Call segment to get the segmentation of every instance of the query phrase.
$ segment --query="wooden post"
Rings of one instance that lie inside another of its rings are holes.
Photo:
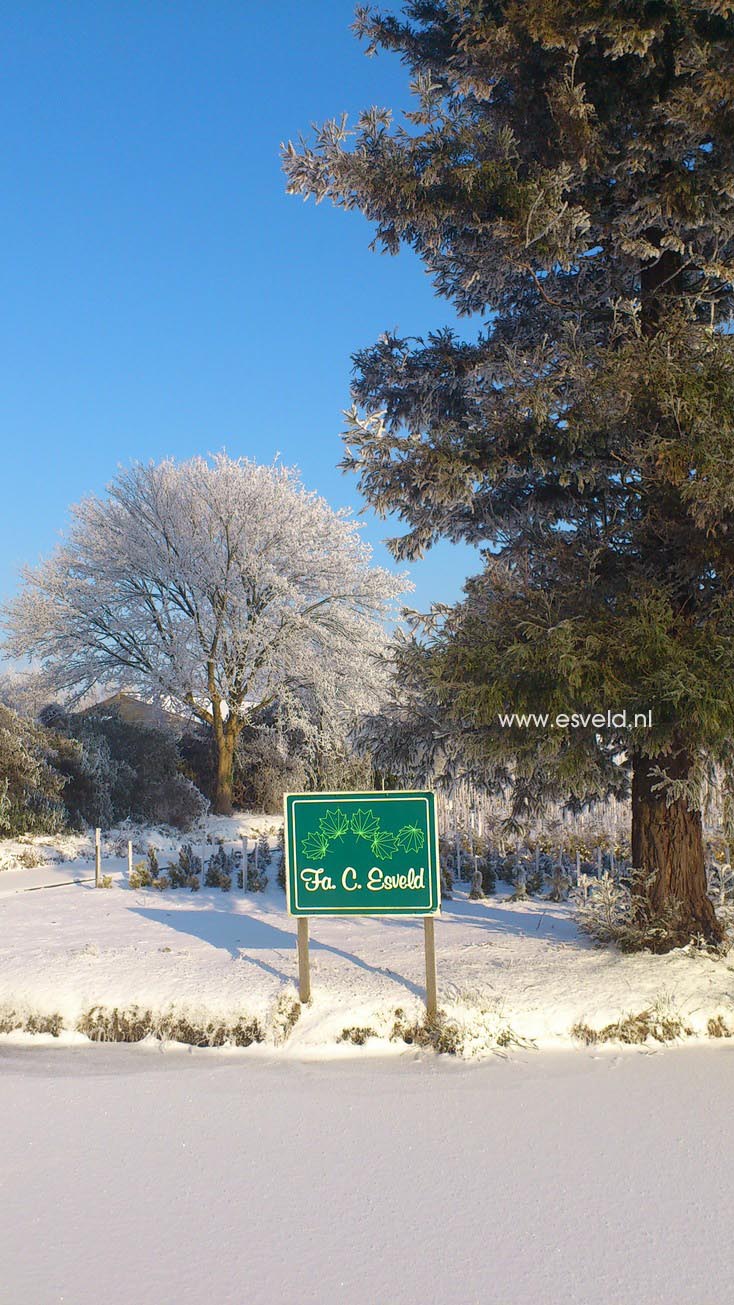
[[[576,883],[578,886],[581,870],[581,863],[580,852],[577,848],[576,855]]]
[[[311,998],[310,971],[309,944],[309,927],[308,916],[298,917],[297,928],[298,951],[299,987],[299,996],[302,1004],[307,1004]]]
[[[437,978],[435,945],[434,918],[430,916],[424,916],[424,925],[425,957],[426,979],[426,1011],[428,1019],[435,1018],[438,1010],[437,999]]]
[[[133,848],[132,841],[128,839],[127,850],[127,856],[128,878],[129,879],[133,870]]]
[[[455,833],[455,879],[458,881],[461,877],[461,853],[460,836],[458,828],[456,826]]]
[[[247,835],[242,838],[243,856],[243,892],[246,892],[248,887],[248,854],[249,838]]]
[[[95,888],[100,887],[101,875],[101,830],[97,827],[95,830]]]

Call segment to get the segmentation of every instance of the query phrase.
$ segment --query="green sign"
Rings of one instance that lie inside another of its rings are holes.
[[[291,915],[432,915],[440,910],[440,888],[434,794],[430,792],[387,792],[292,794],[285,797],[285,843],[288,908]]]

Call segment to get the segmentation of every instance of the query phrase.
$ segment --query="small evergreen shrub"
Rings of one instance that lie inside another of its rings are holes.
[[[134,890],[137,890],[150,887],[153,881],[149,865],[146,860],[135,863],[135,864],[129,876],[129,887]]]
[[[192,891],[198,891],[203,867],[201,858],[194,854],[191,844],[185,844],[180,848],[178,860],[174,865],[167,867],[167,872],[171,887],[175,889],[188,889]]]
[[[270,865],[272,861],[272,853],[268,834],[262,831],[259,836],[257,841],[258,855],[258,867],[266,867]]]
[[[258,851],[258,863],[256,868],[254,852],[248,857],[247,874],[247,883],[248,891],[253,892],[262,892],[266,887],[268,882],[267,877],[262,870],[262,862]]]
[[[550,876],[547,897],[549,901],[558,903],[567,899],[570,888],[570,882],[564,873],[561,865],[556,863]]]
[[[236,867],[235,854],[227,853],[222,843],[220,844],[210,858],[207,864],[204,883],[207,888],[218,888],[224,891],[231,891],[232,879]]]

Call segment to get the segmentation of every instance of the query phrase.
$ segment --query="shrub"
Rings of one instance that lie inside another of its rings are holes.
[[[270,1023],[273,1041],[277,1045],[282,1045],[290,1035],[302,1012],[302,1005],[293,992],[285,991],[279,994],[274,1004],[270,1018]]]
[[[159,873],[159,863],[156,849],[152,844],[148,849],[145,861],[137,862],[134,866],[129,878],[129,887],[136,890],[150,887],[157,884]]]
[[[266,867],[270,865],[272,860],[272,853],[268,834],[263,830],[259,836],[257,841],[258,857],[258,865],[261,867]]]
[[[53,738],[47,731],[0,705],[0,836],[12,837],[28,833],[55,833],[64,827],[67,818],[63,800],[64,778],[56,766],[58,758]]]
[[[501,1008],[493,998],[487,1000],[480,991],[457,994],[461,1001],[454,1016],[440,1009],[435,1016],[409,1020],[402,1009],[396,1009],[390,1038],[445,1054],[467,1057],[487,1052],[498,1053],[511,1046],[526,1048],[535,1045],[518,1035],[505,1020]]]
[[[240,736],[235,753],[233,795],[235,806],[244,809],[278,814],[282,808],[284,792],[299,791],[307,787],[307,773],[303,761],[295,754],[282,748],[275,730],[269,728],[246,727]]]
[[[129,876],[129,887],[134,890],[150,887],[152,882],[152,877],[148,866],[146,862],[141,861],[135,864]]]
[[[21,850],[15,857],[17,864],[25,868],[32,869],[44,864],[45,858],[37,849],[30,847]]]
[[[654,877],[633,869],[625,881],[616,882],[607,871],[597,880],[582,876],[578,887],[572,895],[576,904],[576,916],[581,929],[600,943],[615,943],[621,951],[628,953],[644,950],[659,954],[691,943],[690,934],[683,924],[680,905],[672,899],[661,911],[650,900],[648,889]]]
[[[185,844],[180,848],[178,860],[174,865],[167,867],[167,872],[171,887],[175,889],[186,888],[192,891],[197,891],[200,886],[200,878],[203,868],[201,858],[194,854],[192,844]]]
[[[205,886],[211,888],[219,888],[223,891],[230,891],[232,884],[232,879],[236,866],[236,859],[234,853],[226,853],[224,846],[220,844],[207,863],[205,878]]]
[[[139,1042],[148,1037],[174,1041],[198,1047],[219,1047],[229,1043],[242,1048],[264,1041],[263,1029],[257,1019],[243,1017],[230,1024],[210,1021],[199,1023],[186,1015],[174,1012],[155,1015],[149,1010],[143,1010],[135,1006],[123,1009],[94,1006],[83,1014],[77,1024],[77,1030],[96,1042]]]
[[[171,730],[124,718],[118,701],[75,714],[66,713],[54,705],[43,710],[42,718],[53,723],[59,737],[64,736],[66,744],[58,763],[66,779],[64,799],[72,820],[77,826],[87,823],[105,827],[124,819],[163,823],[186,830],[207,812],[209,803],[188,777],[182,774],[177,739]]]
[[[571,1030],[572,1036],[588,1045],[595,1045],[612,1042],[635,1045],[643,1044],[649,1040],[666,1043],[693,1036],[693,1029],[685,1023],[680,1015],[673,1010],[668,1002],[660,1000],[652,1008],[647,1008],[636,1014],[627,1014],[597,1030],[583,1022],[577,1022]]]
[[[45,1014],[39,1013],[22,1014],[11,1008],[0,1008],[0,1033],[9,1033],[21,1031],[33,1034],[49,1034],[54,1037],[58,1037],[64,1026],[63,1017],[58,1013]]]
[[[570,880],[566,877],[560,864],[556,864],[550,876],[549,885],[547,896],[549,901],[556,902],[564,901],[568,896],[570,885]]]
[[[348,1042],[354,1045],[363,1046],[369,1038],[378,1036],[374,1029],[366,1026],[351,1026],[343,1029],[337,1040],[338,1043]]]
[[[285,830],[284,825],[280,825],[278,832],[276,850],[279,860],[277,876],[277,881],[280,887],[285,891],[286,885],[285,835]]]

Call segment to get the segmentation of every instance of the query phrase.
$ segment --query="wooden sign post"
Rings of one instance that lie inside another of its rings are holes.
[[[100,887],[101,879],[101,830],[97,827],[95,830],[95,888]]]
[[[298,968],[299,974],[299,995],[301,1003],[306,1004],[311,1000],[310,966],[309,943],[309,932],[308,917],[299,917],[297,923]]]
[[[311,1000],[308,917],[322,915],[423,916],[426,972],[426,1007],[429,1018],[437,1014],[437,990],[434,917],[440,910],[440,880],[434,794],[430,792],[383,791],[377,792],[288,794],[285,799],[285,851],[288,912],[298,918],[298,954],[299,988],[302,1003]]]
[[[428,1019],[436,1018],[438,1008],[437,1001],[437,977],[435,943],[434,922],[433,916],[426,916],[424,921],[425,966],[426,974],[426,1011]]]

